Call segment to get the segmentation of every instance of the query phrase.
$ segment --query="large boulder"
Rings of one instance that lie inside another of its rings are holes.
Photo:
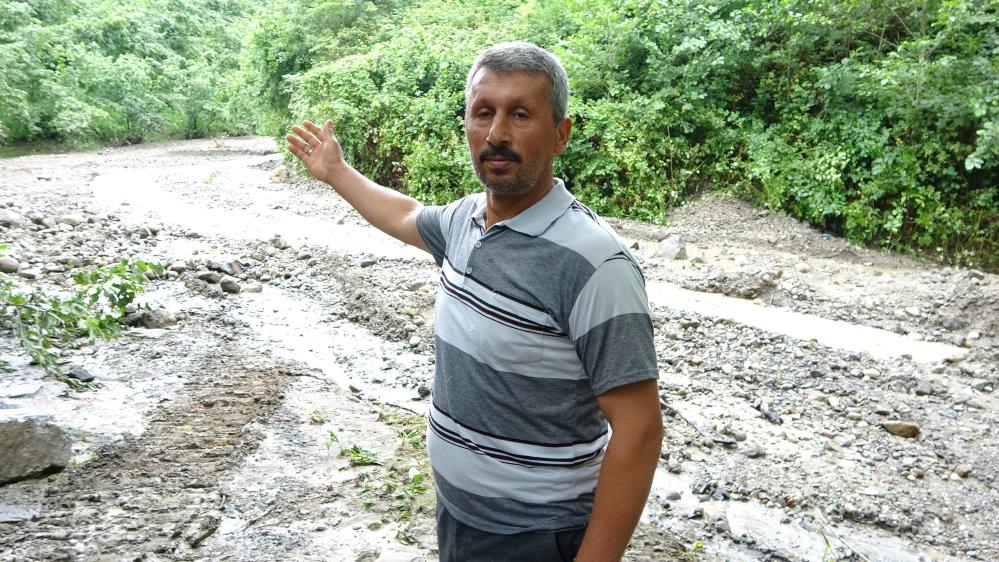
[[[35,477],[64,468],[71,458],[71,439],[65,430],[45,420],[34,418],[24,420],[0,422],[0,485]]]

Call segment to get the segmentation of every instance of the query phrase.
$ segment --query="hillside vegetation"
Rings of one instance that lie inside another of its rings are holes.
[[[372,177],[429,202],[442,202],[477,188],[462,137],[463,83],[469,64],[485,45],[514,38],[536,42],[559,55],[567,67],[573,92],[569,105],[575,133],[556,170],[582,200],[603,214],[663,222],[669,207],[705,190],[724,189],[858,242],[924,254],[949,263],[999,268],[999,1],[993,0],[703,0],[543,1],[169,0],[27,1],[0,5],[0,143],[42,140],[120,142],[154,138],[254,132],[280,136],[295,120],[332,118],[351,162]]]

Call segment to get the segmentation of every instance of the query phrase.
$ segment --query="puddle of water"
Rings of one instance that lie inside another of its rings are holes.
[[[763,330],[805,340],[814,340],[825,346],[861,353],[866,353],[877,359],[890,359],[910,355],[913,361],[924,363],[934,363],[966,355],[966,349],[942,343],[918,341],[883,330],[760,305],[745,300],[718,294],[688,290],[672,284],[660,282],[648,282],[647,287],[650,300],[653,304],[683,311],[688,311],[707,316],[727,319]]]
[[[365,226],[336,224],[336,217],[310,217],[274,208],[279,202],[289,200],[293,194],[285,191],[260,189],[254,186],[266,185],[268,178],[266,172],[250,167],[257,159],[248,159],[247,168],[233,167],[227,169],[225,179],[218,179],[204,187],[216,194],[222,193],[238,203],[226,208],[208,206],[204,200],[188,200],[159,186],[160,178],[188,178],[189,185],[200,185],[217,170],[219,164],[209,164],[159,169],[155,173],[142,169],[119,169],[97,176],[91,184],[96,203],[107,212],[114,212],[127,221],[138,222],[153,220],[175,225],[209,236],[222,237],[238,240],[266,240],[278,234],[292,245],[320,245],[346,253],[366,252],[392,259],[410,258],[431,259],[427,253],[398,241],[373,228]],[[321,199],[312,195],[295,193],[296,205],[313,200],[319,205]]]
[[[734,536],[750,537],[756,541],[752,552],[723,541],[706,541],[705,549],[727,560],[748,562],[758,560],[760,550],[771,551],[794,560],[826,560],[830,554],[827,550],[827,538],[831,548],[842,551],[848,546],[874,562],[957,562],[958,559],[933,551],[916,551],[902,539],[878,531],[841,524],[825,530],[808,528],[796,520],[781,524],[787,515],[784,511],[766,507],[755,501],[702,501],[691,492],[692,484],[686,474],[675,474],[659,468],[655,475],[649,503],[643,516],[645,520],[666,530],[681,531],[687,517],[697,508],[703,509],[703,520],[712,521],[725,517]],[[665,500],[670,491],[681,492],[679,500]],[[670,503],[668,512],[662,508],[664,502]]]

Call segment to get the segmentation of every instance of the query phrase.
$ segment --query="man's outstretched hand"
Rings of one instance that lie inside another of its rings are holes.
[[[339,142],[333,133],[331,120],[327,120],[323,128],[306,119],[301,126],[292,126],[292,134],[286,136],[289,151],[302,161],[303,163],[315,177],[327,183],[331,183],[332,175],[336,168],[345,166],[343,151]]]

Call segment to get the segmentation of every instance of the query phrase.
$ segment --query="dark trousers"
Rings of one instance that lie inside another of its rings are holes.
[[[488,533],[466,525],[453,518],[439,502],[437,508],[437,525],[439,560],[443,562],[570,562],[574,559],[582,541],[585,528],[553,532],[522,533],[510,535]]]

